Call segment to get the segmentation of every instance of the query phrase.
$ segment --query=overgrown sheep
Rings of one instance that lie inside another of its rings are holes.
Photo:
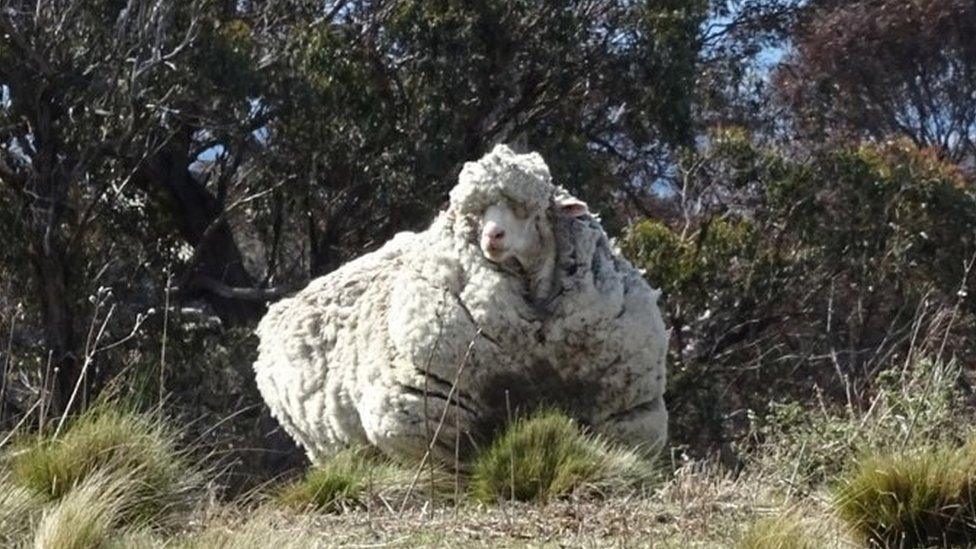
[[[452,465],[457,450],[462,461],[512,417],[543,405],[562,408],[594,431],[623,442],[651,449],[660,447],[667,437],[667,412],[664,404],[666,332],[657,304],[658,294],[612,246],[600,225],[585,204],[552,183],[548,168],[539,154],[517,154],[501,144],[479,161],[465,163],[447,207],[423,233],[400,233],[375,252],[367,254],[314,281],[296,295],[273,305],[258,327],[259,357],[254,365],[258,388],[278,421],[316,463],[352,443],[370,444],[390,456],[406,459],[420,458],[429,448],[434,459]]]

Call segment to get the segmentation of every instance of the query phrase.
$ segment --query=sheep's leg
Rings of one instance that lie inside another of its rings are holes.
[[[397,387],[385,387],[365,395],[360,404],[363,412],[364,426],[369,442],[386,455],[420,461],[430,448],[429,459],[452,468],[455,464],[455,445],[460,444],[462,458],[470,448],[470,439],[467,430],[473,419],[471,412],[458,405],[452,396],[450,403],[441,395],[423,393],[421,380],[420,389]]]
[[[656,453],[662,449],[667,440],[668,432],[668,413],[662,396],[654,400],[614,414],[599,424],[594,426],[594,430],[609,439],[630,445],[636,445],[641,449],[649,453]]]

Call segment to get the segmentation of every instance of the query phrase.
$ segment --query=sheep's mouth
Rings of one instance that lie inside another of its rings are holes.
[[[505,248],[488,245],[482,247],[482,252],[486,259],[495,263],[503,263],[509,258],[509,254]]]
[[[495,254],[491,254],[487,251],[483,250],[483,257],[498,270],[517,276],[522,276],[526,273],[523,266],[516,256],[512,255],[507,252],[500,252]]]

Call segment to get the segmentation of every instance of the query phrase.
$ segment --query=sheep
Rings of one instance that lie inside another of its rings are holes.
[[[598,433],[630,444],[659,449],[667,437],[667,413],[664,403],[666,333],[657,304],[658,295],[612,247],[599,223],[584,203],[552,183],[548,168],[539,154],[517,154],[500,144],[479,161],[466,163],[449,195],[450,203],[424,232],[401,232],[376,251],[369,253],[310,283],[303,291],[270,307],[258,327],[259,355],[254,365],[257,386],[275,418],[317,464],[352,443],[371,445],[393,458],[412,459],[428,454],[450,466],[458,450],[463,460],[516,413],[540,406],[560,406]]]

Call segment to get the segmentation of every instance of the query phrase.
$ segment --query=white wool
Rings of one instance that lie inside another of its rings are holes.
[[[667,412],[664,405],[666,332],[657,304],[658,294],[613,248],[596,218],[563,218],[553,215],[557,254],[554,292],[543,304],[530,300],[524,279],[486,260],[477,244],[479,211],[501,198],[535,211],[549,208],[557,191],[539,154],[518,155],[500,145],[480,161],[466,164],[451,195],[451,207],[421,233],[400,233],[382,247],[314,281],[296,295],[273,305],[258,327],[259,357],[254,366],[258,387],[277,420],[316,463],[352,443],[367,443],[396,458],[422,457],[435,431],[434,458],[452,464],[456,442],[464,457],[474,444],[482,444],[514,413],[545,405],[561,406],[597,432],[626,443],[652,448],[661,446],[667,435]]]
[[[519,204],[531,211],[542,211],[549,207],[554,192],[548,167],[538,153],[533,153],[518,155],[505,145],[497,145],[492,151],[477,161],[465,163],[459,176],[459,183],[449,192],[451,209],[462,214],[479,214],[491,204],[503,199]]]

